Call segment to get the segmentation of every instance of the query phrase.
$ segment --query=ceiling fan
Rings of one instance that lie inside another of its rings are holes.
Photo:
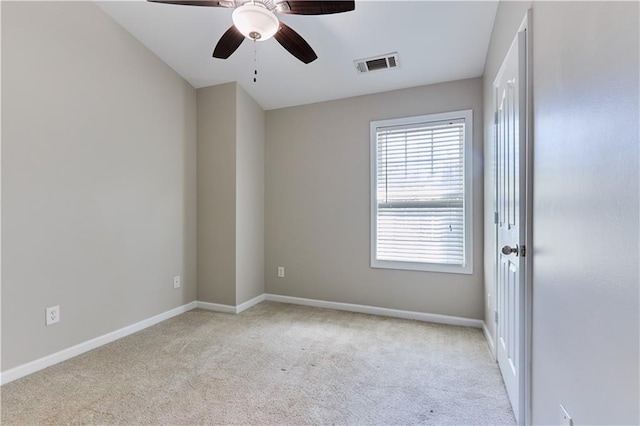
[[[233,8],[233,24],[222,36],[215,47],[212,57],[226,59],[237,50],[245,38],[255,41],[263,41],[273,37],[289,52],[303,63],[307,64],[317,59],[317,55],[306,41],[295,31],[277,18],[276,13],[285,14],[310,15],[321,15],[347,12],[356,9],[354,0],[347,1],[337,0],[148,0],[148,2],[181,5]]]

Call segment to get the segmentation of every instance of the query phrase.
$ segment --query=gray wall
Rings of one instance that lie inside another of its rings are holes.
[[[533,275],[533,423],[538,424],[560,424],[562,420],[559,405],[564,404],[576,424],[639,424],[639,263],[639,67],[639,6],[637,2],[534,2],[533,7],[534,148]],[[488,201],[493,194],[491,121],[494,102],[491,84],[506,52],[531,3],[500,2],[484,74],[486,157],[485,193]],[[494,251],[490,224],[486,229],[486,281],[488,291],[493,288],[493,275],[489,273]]]
[[[236,301],[236,122],[236,82],[197,90],[197,178],[198,242],[197,259],[198,277],[197,296],[199,301],[235,305]]]
[[[535,114],[534,197],[533,402],[533,421],[539,424],[557,423],[560,419],[558,405],[564,403],[576,424],[639,424],[639,386],[639,281],[639,153],[639,72],[639,3],[595,2],[559,3],[540,2],[534,4],[533,65]]]
[[[240,304],[264,293],[264,182],[265,170],[264,166],[265,152],[265,113],[240,85],[237,85],[236,132],[237,137],[236,162],[236,303]]]
[[[265,218],[266,224],[266,291],[270,293],[480,319],[483,315],[482,209],[482,86],[480,78],[447,83],[277,110],[267,111],[266,186]],[[370,268],[370,183],[369,122],[374,120],[458,110],[474,109],[474,275],[469,275],[376,269]],[[277,278],[277,266],[285,266],[285,278]]]
[[[195,245],[195,142],[195,90],[91,2],[2,3],[2,371],[20,365],[195,300],[196,292]],[[61,305],[61,323],[44,327],[45,306]],[[182,288],[173,290],[173,275],[182,275]]]
[[[264,155],[265,113],[237,82],[197,89],[198,226],[198,300],[234,306],[264,293]]]

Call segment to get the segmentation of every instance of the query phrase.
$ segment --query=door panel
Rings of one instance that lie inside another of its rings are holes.
[[[520,250],[525,238],[525,163],[526,130],[525,126],[526,96],[526,36],[523,30],[517,35],[508,52],[494,85],[496,92],[496,175],[497,195],[496,206],[498,215],[497,226],[497,255],[498,260],[497,287],[497,325],[496,329],[497,347],[497,358],[512,406],[517,419],[521,419],[520,412],[523,405],[524,392],[523,383],[524,378],[520,372],[523,361],[524,299],[524,259]],[[502,253],[503,248],[514,248],[513,252]]]

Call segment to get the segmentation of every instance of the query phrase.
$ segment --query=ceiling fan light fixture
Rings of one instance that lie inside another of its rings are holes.
[[[272,37],[277,31],[279,27],[279,21],[275,14],[263,6],[256,4],[246,4],[235,9],[232,14],[232,19],[235,26],[244,36],[250,39],[258,41],[263,41]]]

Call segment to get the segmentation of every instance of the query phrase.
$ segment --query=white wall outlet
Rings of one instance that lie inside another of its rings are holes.
[[[60,320],[60,309],[59,305],[55,306],[46,308],[46,325],[48,326],[59,322]]]
[[[278,267],[277,269],[277,273],[279,278],[283,278],[285,273],[284,268],[285,267]]]
[[[491,295],[489,292],[487,295],[487,309],[490,309],[491,307]]]
[[[571,416],[568,413],[565,407],[561,404],[560,405],[562,420],[560,424],[564,426],[573,426],[573,420]]]
[[[173,284],[174,288],[175,289],[180,288],[181,284],[181,277],[179,276],[174,276]]]

